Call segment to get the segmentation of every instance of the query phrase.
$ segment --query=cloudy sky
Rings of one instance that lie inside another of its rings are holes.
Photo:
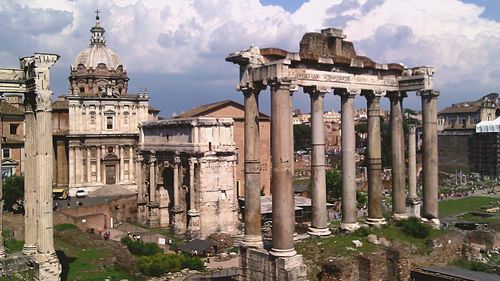
[[[148,88],[152,97],[152,104],[162,110],[162,116],[170,116],[198,105],[228,99],[242,101],[241,94],[235,91],[238,74],[238,67],[224,61],[226,55],[254,44],[260,47],[276,47],[298,52],[298,44],[303,33],[329,27],[343,28],[348,40],[353,41],[358,54],[369,56],[377,62],[399,62],[409,66],[432,65],[438,68],[435,80],[436,87],[441,90],[440,108],[459,101],[475,99],[491,92],[500,92],[500,0],[308,0],[124,0],[0,0],[0,31],[0,67],[18,67],[18,57],[29,55],[36,51],[57,53],[62,56],[53,69],[51,88],[56,96],[67,93],[69,69],[79,51],[89,44],[90,28],[95,22],[95,9],[101,10],[101,24],[106,30],[107,46],[118,54],[127,69],[130,79],[129,92],[136,92],[142,88]],[[308,112],[309,102],[305,93],[295,93],[294,106]],[[339,97],[329,96],[324,109],[339,109]],[[421,106],[416,97],[409,97],[404,106],[417,109]],[[261,95],[262,110],[269,111],[269,95]],[[361,106],[366,102],[361,98],[356,98],[356,105]]]

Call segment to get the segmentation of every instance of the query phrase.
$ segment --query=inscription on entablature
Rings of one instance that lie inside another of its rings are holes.
[[[397,87],[399,82],[394,78],[381,79],[376,76],[358,76],[351,74],[345,74],[316,71],[305,70],[301,69],[290,69],[289,72],[291,79],[296,80],[304,80],[322,82],[344,83],[366,85],[384,86]]]

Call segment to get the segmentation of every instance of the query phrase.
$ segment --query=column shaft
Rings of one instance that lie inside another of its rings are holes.
[[[421,95],[422,103],[423,138],[423,203],[423,212],[422,217],[432,221],[439,226],[438,213],[438,206],[437,202],[438,194],[438,167],[437,134],[437,113],[436,109],[437,105],[437,97],[440,93],[436,91],[425,91],[418,93]]]
[[[87,183],[91,183],[92,182],[91,167],[91,147],[86,147],[87,157]]]
[[[98,183],[101,183],[101,148],[102,147],[98,146],[96,148],[96,178]]]
[[[124,178],[124,146],[120,145],[119,148],[120,165],[119,172],[120,177],[119,182],[123,182]]]
[[[383,215],[383,188],[381,178],[382,163],[381,162],[381,147],[380,124],[381,115],[380,108],[380,95],[372,92],[366,94],[368,111],[368,153],[367,157],[368,183],[368,217],[366,221],[369,224],[384,224],[385,222]]]
[[[409,129],[408,142],[408,172],[409,194],[409,198],[412,199],[417,198],[417,186],[416,163],[416,128],[413,124]]]
[[[402,108],[402,100],[405,94],[401,92],[395,92],[390,94],[391,110],[391,121],[392,137],[391,141],[392,147],[392,217],[397,220],[407,218],[405,188],[405,172],[404,149],[403,115]]]
[[[1,173],[0,173],[0,233],[1,235],[3,228],[3,207],[4,203],[3,198],[3,189],[2,191],[3,185],[3,177]],[[2,154],[1,140],[3,137],[3,126],[1,116],[1,109],[0,111],[0,172],[2,171],[1,170],[2,164],[1,166]],[[3,237],[4,236],[0,235],[0,260],[3,260],[5,257],[5,249],[4,244]],[[0,93],[1,97],[2,93]]]
[[[69,168],[68,166],[69,172],[69,184],[70,186],[74,184],[75,182],[75,172],[74,168],[75,164],[75,154],[74,147],[70,146],[69,149]],[[27,134],[26,135],[27,137]]]
[[[263,247],[261,232],[261,193],[260,170],[260,141],[259,118],[258,101],[259,89],[250,88],[244,92],[244,171],[244,176],[245,212],[244,216],[245,228],[245,232],[243,241],[246,246]]]
[[[325,145],[324,122],[324,94],[318,91],[310,92],[311,106],[311,141],[312,151],[311,168],[312,190],[312,219],[311,226],[309,230],[309,234],[314,235],[327,235],[331,234],[328,227],[328,217],[326,205],[326,186],[325,163]]]
[[[128,170],[128,180],[131,181],[135,180],[135,169],[134,158],[135,160],[134,154],[134,150],[132,145],[130,146],[129,147],[129,151]]]
[[[24,215],[25,227],[25,242],[22,250],[24,254],[29,255],[35,254],[37,249],[36,242],[37,244],[37,218],[36,199],[37,182],[36,163],[36,123],[34,113],[29,106],[25,104],[26,109],[25,116],[25,155],[24,180],[25,186],[24,199],[25,217]]]
[[[354,98],[357,92],[353,91],[338,91],[335,93],[341,96],[341,145],[342,167],[342,217],[341,228],[348,231],[352,231],[358,228],[357,218],[356,195],[356,185],[355,178],[356,174],[355,149],[355,137],[354,114]]]
[[[149,193],[149,201],[152,202],[156,202],[156,175],[155,170],[156,172],[155,165],[155,161],[156,161],[155,157],[151,158],[150,159],[150,176],[149,174],[150,179],[149,184],[150,182]]]
[[[271,101],[271,126],[272,130],[271,134],[272,146],[272,219],[273,223],[272,230],[272,237],[273,237],[271,254],[275,256],[294,256],[296,253],[294,249],[293,237],[295,226],[294,197],[292,184],[294,159],[293,150],[293,138],[291,138],[293,131],[291,116],[292,109],[291,104],[291,96],[290,83],[284,82],[278,82],[272,86]]]

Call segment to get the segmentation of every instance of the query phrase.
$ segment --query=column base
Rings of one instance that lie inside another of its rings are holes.
[[[408,217],[409,217],[407,213],[394,213],[393,215],[392,213],[392,218],[396,221],[398,221],[408,219]]]
[[[244,235],[241,244],[243,246],[254,248],[263,248],[263,243],[262,236],[250,235]]]
[[[343,221],[340,225],[340,229],[347,232],[352,232],[356,230],[360,227],[358,222],[352,223],[344,223]]]
[[[421,218],[422,223],[428,224],[429,225],[433,228],[436,229],[440,229],[440,220],[437,218],[429,219],[425,218]]]
[[[308,227],[309,231],[307,233],[311,236],[327,236],[331,235],[331,232],[328,227],[324,228],[317,228],[310,226]]]
[[[62,269],[58,259],[55,253],[50,254],[36,254],[34,261],[34,273],[33,280],[38,281],[61,281],[60,276]]]
[[[373,226],[378,225],[383,225],[387,224],[387,222],[385,218],[366,218],[366,224]]]
[[[420,212],[421,206],[421,200],[418,198],[411,198],[413,199],[409,199],[408,210],[409,211],[409,215],[412,217],[420,218],[421,216]]]
[[[279,257],[291,257],[296,255],[298,253],[293,249],[295,248],[287,249],[279,249],[271,248],[271,251],[269,252],[272,256]]]
[[[26,245],[26,243],[23,247],[22,252],[24,255],[31,256],[36,254],[37,252],[37,246],[33,245]]]

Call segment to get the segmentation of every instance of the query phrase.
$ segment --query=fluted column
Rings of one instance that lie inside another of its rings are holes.
[[[153,155],[151,155],[149,159],[150,166],[150,170],[149,177],[150,177],[149,182],[150,183],[149,190],[149,199],[150,203],[156,203],[156,171],[155,167],[156,157]]]
[[[317,87],[308,87],[303,90],[310,95],[311,103],[311,144],[312,150],[311,169],[312,191],[312,219],[308,234],[316,236],[326,236],[331,234],[331,233],[328,227],[328,217],[326,205],[326,194],[325,155],[324,110],[324,94],[331,89],[320,89]]]
[[[22,252],[27,255],[34,255],[37,250],[37,224],[36,193],[37,189],[36,162],[35,156],[36,152],[36,127],[34,111],[33,112],[34,104],[34,97],[30,96],[25,96],[25,140],[24,147],[25,145],[24,180],[25,189],[24,194],[24,201],[25,214],[24,218],[25,226],[25,241]]]
[[[403,119],[403,113],[402,100],[407,95],[403,92],[390,92],[388,95],[391,105],[391,121],[392,137],[391,141],[392,147],[392,217],[396,220],[404,219],[408,217],[406,210],[405,179],[404,142]]]
[[[368,183],[368,217],[366,220],[366,224],[376,225],[385,224],[386,222],[383,216],[383,190],[381,174],[382,170],[381,151],[380,120],[381,118],[380,99],[386,92],[380,92],[368,91],[363,93],[367,100],[368,126],[368,151],[367,155]]]
[[[129,153],[128,172],[128,180],[130,181],[134,181],[135,179],[135,173],[134,150],[132,145],[130,145],[129,148]]]
[[[87,159],[87,163],[86,161],[87,167],[87,183],[91,183],[92,182],[91,167],[91,147],[86,147]]]
[[[293,138],[291,138],[293,131],[293,126],[291,117],[292,111],[292,106],[291,96],[296,87],[288,81],[273,81],[271,88],[271,121],[272,175],[272,222],[273,220],[272,235],[273,239],[271,253],[272,255],[286,257],[295,255],[296,251],[294,250],[293,237],[295,227],[294,194],[292,183],[294,158],[293,143]]]
[[[101,183],[101,148],[102,147],[98,146],[96,148],[96,177],[97,183]]]
[[[188,213],[189,219],[188,234],[192,237],[190,238],[195,238],[199,236],[200,232],[200,224],[199,211],[196,207],[196,201],[195,178],[195,167],[197,160],[195,157],[189,159],[189,208]]]
[[[354,98],[356,94],[360,94],[362,92],[357,89],[336,89],[335,94],[341,96],[341,143],[342,165],[342,219],[340,228],[346,231],[353,231],[360,227],[357,221],[356,192],[356,184],[355,179],[356,175],[355,148],[355,137],[354,114]]]
[[[417,94],[421,96],[422,104],[423,140],[423,168],[423,201],[422,218],[429,222],[435,227],[439,227],[438,208],[438,162],[437,123],[437,98],[439,95],[439,91],[433,90],[419,91]]]
[[[245,212],[244,217],[245,227],[243,240],[243,244],[250,247],[263,247],[261,231],[261,187],[260,174],[261,170],[260,165],[260,141],[259,118],[258,96],[262,88],[254,85],[240,88],[244,95],[244,176]]]
[[[119,181],[120,183],[124,181],[124,150],[124,146],[120,145],[119,148],[120,165],[119,172],[120,177]]]
[[[416,125],[409,125],[408,144],[408,183],[409,189],[408,200],[407,200],[410,206],[411,211],[410,215],[419,218],[420,216],[420,205],[421,201],[417,194],[417,184],[416,161]]]
[[[3,177],[1,173],[0,174],[0,234],[2,233],[3,227],[3,207],[4,203],[3,198],[3,189],[2,191],[3,185]],[[1,140],[3,137],[3,126],[1,116],[1,109],[0,111],[0,173],[1,171],[1,166],[2,168],[1,161],[2,160],[1,153],[2,153]],[[3,260],[5,257],[5,249],[4,244],[3,237],[4,236],[0,235],[0,260]],[[1,97],[2,93],[0,93]]]

